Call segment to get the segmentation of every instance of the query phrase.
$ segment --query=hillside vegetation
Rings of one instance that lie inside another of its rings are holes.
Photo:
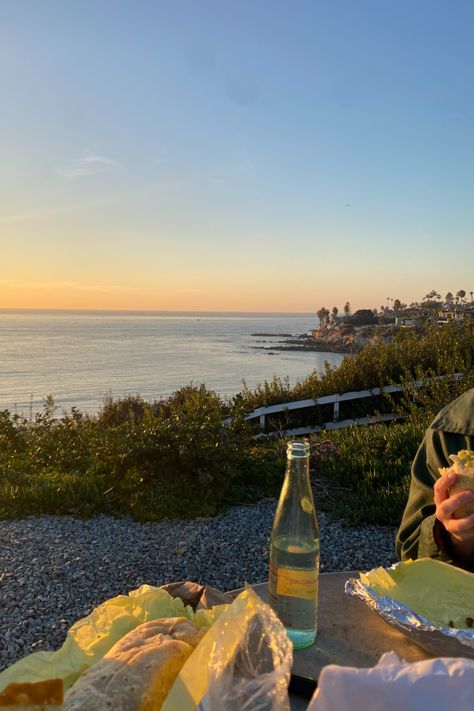
[[[244,415],[262,405],[405,382],[404,395],[395,402],[384,399],[374,406],[395,407],[406,417],[401,424],[361,426],[311,437],[317,505],[352,523],[363,521],[398,524],[406,498],[410,463],[429,421],[440,407],[474,384],[474,334],[471,326],[455,327],[431,331],[421,340],[407,334],[391,344],[371,346],[355,356],[347,357],[337,369],[327,365],[323,374],[313,373],[293,388],[277,378],[253,390],[246,388],[230,402],[224,402],[204,385],[183,387],[166,400],[148,403],[138,396],[115,400],[107,398],[97,416],[86,416],[74,408],[68,413],[58,413],[51,397],[46,399],[43,410],[29,421],[5,410],[0,413],[0,517],[21,517],[34,514],[129,515],[139,520],[156,520],[166,517],[213,516],[231,504],[254,502],[261,498],[279,494],[285,465],[285,439],[255,439],[256,429],[244,421]],[[414,378],[428,379],[457,372],[463,373],[463,377],[431,380],[428,387],[414,391],[410,385]],[[230,415],[232,423],[224,427],[223,420]],[[313,413],[311,417],[323,419],[324,413]]]

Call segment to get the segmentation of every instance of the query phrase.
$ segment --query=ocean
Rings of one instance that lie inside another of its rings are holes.
[[[275,377],[288,377],[292,385],[315,369],[321,371],[325,360],[336,366],[343,359],[341,354],[272,350],[285,339],[282,334],[300,335],[317,326],[315,314],[157,312],[40,311],[0,310],[0,407],[28,417],[38,411],[49,394],[60,408],[68,411],[75,405],[83,412],[93,413],[99,410],[107,394],[115,398],[139,394],[146,400],[162,399],[186,384],[204,384],[224,398],[229,398],[242,390],[243,379],[250,388]]]

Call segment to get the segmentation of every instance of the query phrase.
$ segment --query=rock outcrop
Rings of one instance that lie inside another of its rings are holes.
[[[345,323],[322,328],[312,331],[310,335],[302,335],[296,339],[289,339],[282,345],[273,349],[282,350],[310,350],[328,352],[353,353],[360,352],[366,345],[377,343],[388,343],[392,341],[396,334],[400,332],[402,327],[393,325],[369,325],[359,326]]]

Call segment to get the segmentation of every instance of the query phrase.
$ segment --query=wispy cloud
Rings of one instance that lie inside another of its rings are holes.
[[[67,180],[72,180],[86,176],[101,174],[113,171],[119,167],[118,162],[103,156],[92,153],[89,153],[79,158],[75,159],[67,167],[58,169],[57,173]]]

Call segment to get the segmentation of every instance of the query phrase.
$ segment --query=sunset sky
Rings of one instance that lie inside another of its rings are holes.
[[[474,129],[473,44],[474,4],[469,0],[238,0],[0,0],[0,308],[64,308],[178,310],[310,311],[351,301],[353,308],[378,307],[391,296],[410,303],[435,288],[441,293],[474,290],[473,261]]]

